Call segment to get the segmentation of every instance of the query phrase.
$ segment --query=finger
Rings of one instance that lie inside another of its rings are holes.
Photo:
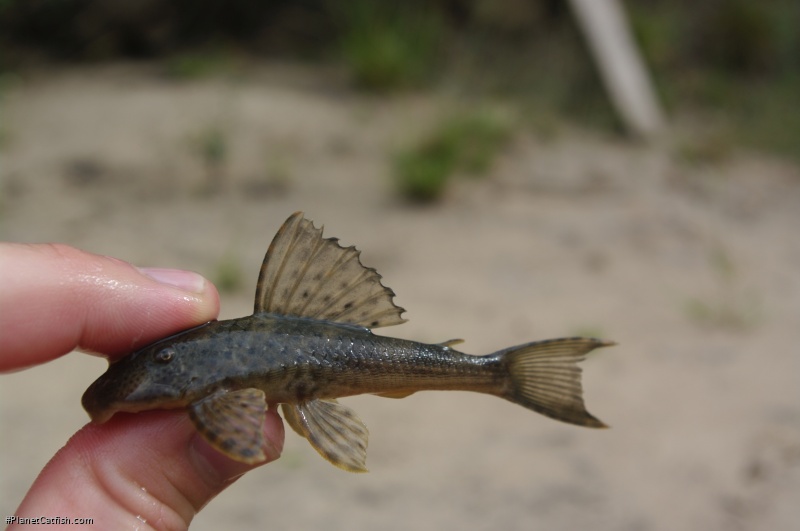
[[[165,336],[215,318],[219,308],[218,294],[212,284],[199,275],[188,271],[156,269],[138,269],[120,260],[88,253],[63,245],[0,244],[0,278],[4,287],[0,292],[0,337],[4,338],[0,352],[0,372],[42,363],[78,348],[114,356],[125,353]]]
[[[185,411],[153,411],[134,414],[118,414],[103,425],[89,424],[79,431],[42,471],[16,513],[17,516],[56,515],[72,518],[92,518],[97,529],[130,529],[147,527],[158,529],[186,529],[196,513],[217,494],[247,471],[278,458],[282,449],[284,437],[282,422],[275,409],[269,409],[264,426],[266,462],[248,466],[234,461],[215,451],[197,433]]]

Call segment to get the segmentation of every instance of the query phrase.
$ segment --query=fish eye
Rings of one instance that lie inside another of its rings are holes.
[[[161,350],[155,354],[155,361],[162,363],[168,363],[175,357],[176,353],[175,349],[171,347],[168,347]]]

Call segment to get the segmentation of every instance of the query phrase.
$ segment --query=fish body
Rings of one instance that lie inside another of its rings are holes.
[[[134,411],[159,407],[168,395],[175,406],[182,407],[220,389],[252,387],[263,391],[268,403],[294,403],[320,399],[329,399],[367,393],[409,393],[420,390],[440,390],[455,389],[491,392],[498,389],[503,376],[496,356],[474,356],[461,353],[443,345],[429,344],[376,335],[367,328],[319,320],[269,314],[258,314],[247,317],[211,322],[155,343],[149,347],[112,365],[106,378],[98,381],[87,396],[105,398],[116,393],[121,399],[110,408],[106,400],[91,402],[88,398],[83,402],[96,420],[110,415],[113,410]]]
[[[106,372],[86,390],[82,404],[95,422],[104,422],[118,411],[134,412],[162,408],[186,408],[199,431],[215,448],[235,459],[250,463],[264,460],[262,425],[267,406],[280,403],[285,420],[332,464],[353,472],[365,471],[368,430],[353,411],[337,402],[337,398],[368,393],[397,399],[421,390],[464,390],[496,395],[559,420],[589,427],[606,426],[584,409],[578,364],[590,350],[613,343],[590,338],[565,338],[530,343],[478,357],[451,348],[461,340],[430,344],[372,334],[371,328],[402,323],[402,309],[393,304],[391,290],[382,285],[378,273],[361,265],[356,249],[340,247],[335,239],[322,239],[320,230],[298,212],[288,219],[276,236],[261,267],[254,315],[230,320],[213,321],[155,342],[111,364]]]

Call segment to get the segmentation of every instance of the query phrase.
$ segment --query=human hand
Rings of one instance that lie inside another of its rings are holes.
[[[196,273],[169,269],[138,269],[125,262],[60,245],[0,244],[0,373],[48,362],[77,348],[116,358],[155,340],[216,318],[219,308],[218,294],[212,284]],[[55,515],[74,518],[89,517],[102,529],[151,528],[162,529],[186,529],[197,511],[245,472],[259,465],[246,465],[227,458],[209,446],[196,431],[184,410],[120,413],[102,425],[89,423],[76,433],[45,467],[18,508],[16,517]],[[282,422],[274,409],[268,410],[265,425],[267,463],[280,457],[284,435]]]

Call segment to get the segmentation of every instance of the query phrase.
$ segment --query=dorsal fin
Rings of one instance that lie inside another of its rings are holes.
[[[374,328],[399,324],[406,321],[400,315],[405,311],[393,303],[394,292],[380,283],[381,276],[373,269],[363,266],[359,259],[360,252],[353,247],[342,247],[336,238],[322,238],[322,229],[315,228],[310,220],[304,218],[302,212],[296,212],[286,220],[274,238],[264,259],[257,284],[254,312],[313,318]]]

